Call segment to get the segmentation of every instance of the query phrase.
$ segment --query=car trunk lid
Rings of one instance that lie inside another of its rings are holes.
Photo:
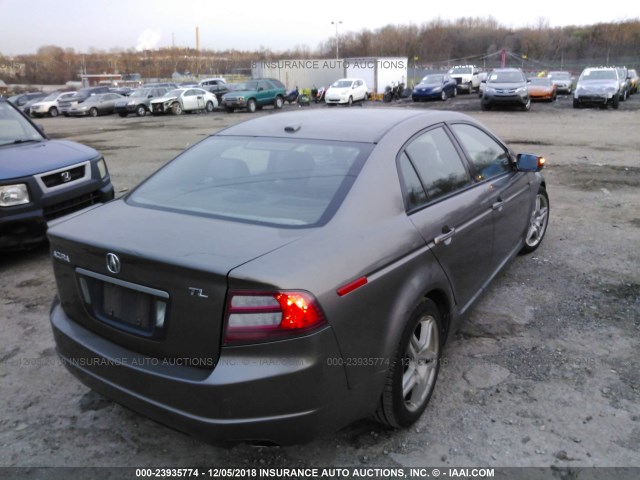
[[[187,365],[209,367],[215,365],[220,348],[227,291],[227,275],[234,268],[299,238],[302,234],[301,230],[284,232],[277,229],[132,206],[117,201],[57,225],[49,231],[55,274],[62,306],[71,319],[111,341],[142,354]]]

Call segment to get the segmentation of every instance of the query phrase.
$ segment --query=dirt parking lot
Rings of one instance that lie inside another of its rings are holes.
[[[367,419],[305,445],[287,447],[213,446],[163,427],[90,391],[71,376],[57,360],[47,314],[55,288],[47,247],[24,253],[0,254],[0,466],[290,467],[375,466],[536,466],[541,467],[640,466],[640,177],[640,95],[633,96],[617,110],[571,109],[570,97],[562,97],[554,104],[534,104],[530,112],[508,111],[481,112],[476,95],[461,95],[446,102],[398,103],[399,108],[446,108],[461,110],[481,120],[517,152],[539,153],[549,158],[546,172],[552,212],[546,240],[533,255],[515,258],[500,275],[445,350],[445,358],[433,398],[422,419],[411,429],[390,431]],[[121,119],[116,116],[80,119],[58,118],[37,120],[51,137],[73,139],[94,147],[105,154],[118,196],[126,192],[189,145],[227,125],[253,117],[247,113],[219,113]],[[362,108],[389,108],[381,104],[369,104]],[[279,114],[265,108],[259,115]]]

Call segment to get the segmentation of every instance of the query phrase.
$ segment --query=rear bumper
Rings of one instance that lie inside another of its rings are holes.
[[[362,405],[357,405],[349,391],[343,367],[336,366],[332,359],[340,356],[332,330],[328,328],[302,338],[258,345],[223,347],[216,365],[198,368],[174,360],[146,357],[108,341],[79,325],[67,317],[56,297],[51,309],[50,317],[58,353],[68,370],[87,386],[113,400],[170,427],[214,442],[259,441],[287,444],[308,441],[324,431],[331,431],[367,414]]]

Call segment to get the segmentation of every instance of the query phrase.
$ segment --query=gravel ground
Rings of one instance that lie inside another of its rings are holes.
[[[545,171],[551,203],[551,218],[546,239],[534,255],[517,257],[503,271],[447,346],[438,384],[427,411],[413,428],[392,431],[366,419],[304,445],[287,447],[213,446],[164,427],[91,392],[72,377],[57,360],[47,314],[55,289],[47,246],[25,253],[0,254],[0,392],[0,466],[198,466],[205,467],[392,466],[526,466],[566,468],[594,466],[640,466],[640,156],[640,95],[633,96],[617,110],[573,109],[567,96],[551,104],[534,104],[530,112],[506,111],[481,112],[476,95],[461,95],[446,102],[396,103],[399,108],[444,108],[464,111],[485,123],[516,151],[543,154],[550,160]],[[53,119],[37,120],[53,138],[69,138],[95,147],[105,154],[119,196],[185,148],[217,129],[253,117],[249,114],[217,112],[176,117]],[[379,103],[363,108],[388,108]],[[257,114],[273,114],[267,109]]]

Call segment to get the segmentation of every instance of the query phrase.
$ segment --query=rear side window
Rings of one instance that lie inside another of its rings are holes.
[[[511,170],[510,161],[510,155],[503,145],[502,145],[482,130],[474,126],[466,124],[454,124],[451,127],[463,148],[466,152],[474,167],[475,171],[474,173],[476,180],[481,181],[500,175]]]
[[[423,186],[408,156],[404,152],[400,158],[399,163],[400,177],[401,177],[403,189],[405,193],[405,203],[407,210],[411,210],[423,204],[427,203],[428,199]]]
[[[246,222],[267,224],[284,227],[305,227],[321,225],[331,218],[349,190],[372,148],[370,144],[281,139],[214,136],[189,149],[155,174],[134,191],[127,200],[131,204]]]
[[[413,166],[426,193],[426,198],[430,201],[443,197],[469,185],[471,180],[456,149],[444,129],[440,127],[425,132],[412,141],[405,149],[405,153]],[[403,173],[409,170],[401,167]],[[409,177],[404,181],[411,182]]]

